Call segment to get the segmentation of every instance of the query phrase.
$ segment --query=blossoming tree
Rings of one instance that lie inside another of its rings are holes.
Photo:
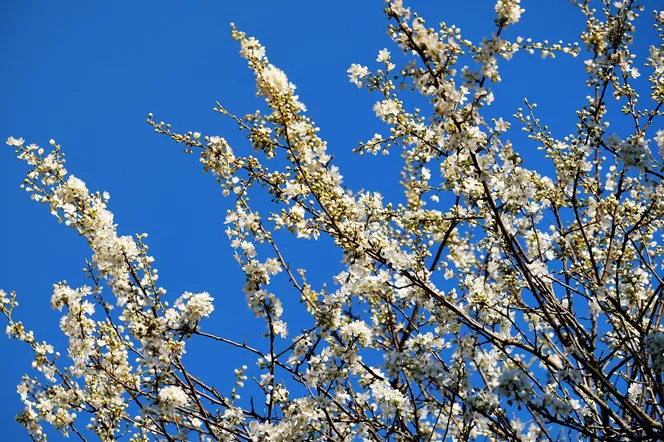
[[[17,418],[35,440],[45,440],[44,422],[84,441],[92,433],[103,441],[196,440],[385,440],[414,441],[453,440],[664,440],[664,313],[661,240],[664,217],[664,132],[656,130],[664,95],[664,41],[654,42],[645,64],[650,90],[643,107],[632,81],[640,76],[630,49],[640,8],[631,0],[608,2],[573,1],[587,20],[581,45],[504,39],[501,33],[521,19],[520,0],[497,0],[495,28],[480,44],[465,39],[457,28],[443,23],[434,30],[398,0],[389,0],[386,9],[392,39],[409,60],[401,66],[386,48],[378,53],[376,70],[354,63],[348,71],[351,82],[380,97],[373,110],[390,130],[358,145],[357,154],[402,153],[404,204],[392,203],[377,193],[349,190],[287,74],[269,62],[261,43],[233,27],[232,33],[256,78],[258,95],[264,98],[270,112],[236,117],[218,103],[215,110],[237,121],[256,152],[245,156],[219,136],[177,131],[149,115],[148,124],[199,156],[205,172],[212,173],[233,204],[226,217],[228,237],[246,281],[244,290],[249,308],[266,323],[265,345],[238,342],[206,332],[205,323],[215,308],[209,293],[186,293],[173,300],[160,286],[144,235],[118,236],[107,192],[90,192],[84,182],[67,172],[60,145],[51,140],[48,150],[12,137],[7,142],[30,168],[23,185],[33,198],[88,241],[93,253],[87,265],[88,286],[54,285],[51,306],[62,312],[61,329],[70,341],[65,358],[16,320],[17,294],[0,291],[0,310],[8,321],[7,333],[33,348],[35,375],[26,375],[17,389],[26,407]],[[491,85],[500,81],[499,62],[522,50],[548,57],[590,54],[585,63],[589,95],[572,134],[556,140],[528,102],[514,119],[550,160],[550,177],[526,164],[508,139],[509,122],[485,117],[485,108],[493,99]],[[239,398],[248,367],[236,369],[236,384],[223,388],[189,370],[182,359],[188,340],[197,337],[241,348],[256,357],[259,372],[250,403]],[[306,280],[306,269],[293,268],[276,235],[280,230],[304,241],[326,236],[343,252],[343,271],[333,276],[333,287],[315,287]],[[297,294],[310,319],[310,329],[289,335],[280,299]],[[608,133],[607,99],[619,99],[634,131],[624,140]],[[406,103],[409,93],[421,93],[431,105],[429,110],[411,109]],[[664,12],[654,12],[653,23],[664,40]],[[292,287],[288,293],[270,282],[279,272]],[[268,193],[272,204],[255,204],[250,195]]]

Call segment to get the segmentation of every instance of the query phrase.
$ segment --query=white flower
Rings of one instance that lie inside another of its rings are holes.
[[[510,125],[510,124],[504,121],[502,117],[495,121],[495,131],[498,132],[505,132],[509,129]]]
[[[260,45],[258,40],[253,37],[250,37],[241,41],[241,49],[240,54],[244,57],[248,59],[254,58],[260,60],[265,56],[265,48],[261,45]]]
[[[365,347],[371,344],[372,336],[373,334],[371,328],[363,321],[358,320],[348,323],[341,327],[341,333],[343,338],[347,340],[356,339],[358,344]]]
[[[286,75],[283,71],[272,65],[269,65],[262,71],[261,78],[258,83],[258,86],[265,96],[271,97],[273,92],[283,95],[288,94],[291,89]]]
[[[352,64],[348,70],[350,81],[360,87],[362,86],[361,78],[365,78],[369,72],[367,67],[357,64]]]
[[[272,331],[274,334],[284,338],[287,336],[287,323],[281,320],[275,320],[272,324]]]
[[[166,386],[160,390],[157,397],[157,401],[160,409],[164,414],[172,415],[178,407],[184,407],[188,402],[190,400],[182,388],[178,386]]]
[[[6,295],[7,295],[6,292],[0,289],[0,306],[4,305],[5,304],[9,304],[10,300]]]
[[[389,62],[391,55],[389,51],[386,48],[379,51],[378,56],[376,60],[378,62]]]
[[[380,405],[381,413],[385,418],[391,418],[398,410],[403,413],[408,411],[410,408],[410,401],[404,396],[402,392],[391,387],[387,381],[382,380],[376,381],[371,384],[371,394],[374,399]]]
[[[519,6],[520,0],[498,0],[495,6],[495,10],[497,14],[499,19],[505,20],[506,24],[513,24],[518,22],[522,13],[526,11]]]
[[[8,145],[17,147],[22,145],[24,142],[23,138],[20,138],[16,139],[12,137],[10,137],[7,139],[7,143]]]
[[[410,16],[410,9],[408,8],[404,8],[403,5],[403,0],[393,0],[389,2],[391,10],[396,14],[396,15],[405,18],[403,19],[408,19]]]
[[[389,116],[393,115],[397,115],[399,111],[399,106],[395,100],[388,99],[376,103],[373,108],[375,112],[378,117],[385,121]]]
[[[204,317],[209,317],[210,313],[215,309],[212,303],[214,299],[206,292],[195,294],[185,292],[176,302],[176,307],[181,311],[180,322],[184,324],[189,324],[197,322]]]

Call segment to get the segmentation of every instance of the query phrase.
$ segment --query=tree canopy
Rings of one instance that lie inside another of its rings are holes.
[[[352,64],[347,71],[350,82],[377,98],[373,110],[386,129],[356,145],[357,155],[390,155],[401,160],[400,196],[346,187],[342,171],[288,75],[269,60],[265,46],[233,25],[231,34],[254,76],[262,110],[237,116],[218,102],[213,110],[237,123],[251,146],[232,146],[223,136],[176,128],[150,113],[146,123],[199,159],[204,171],[214,176],[229,205],[224,228],[245,281],[243,292],[249,308],[264,326],[263,342],[238,341],[206,331],[223,301],[204,291],[173,296],[161,286],[146,234],[119,235],[107,192],[93,190],[66,169],[63,149],[54,139],[46,149],[11,136],[7,142],[29,167],[22,187],[58,219],[84,237],[93,252],[84,269],[90,283],[75,288],[63,281],[54,285],[51,306],[63,314],[59,326],[70,342],[64,355],[23,326],[17,293],[0,291],[0,310],[6,318],[8,335],[26,343],[34,353],[33,371],[17,387],[25,408],[16,418],[35,440],[46,440],[44,423],[83,441],[93,436],[103,440],[307,441],[312,440],[423,441],[446,440],[554,441],[664,440],[664,359],[662,229],[664,221],[664,130],[658,130],[664,93],[664,11],[650,14],[659,39],[641,59],[632,53],[636,19],[645,9],[634,1],[572,1],[586,21],[579,43],[538,41],[507,35],[525,13],[518,0],[497,0],[494,26],[480,42],[468,40],[457,26],[444,22],[432,27],[400,0],[387,0],[385,11],[394,48],[381,49],[370,65]],[[500,66],[522,51],[546,58],[583,56],[588,94],[573,126],[563,138],[553,134],[529,100],[512,115],[492,115],[492,86],[501,81]],[[189,368],[186,352],[193,340],[242,349],[256,361],[256,367],[237,366],[234,385],[221,385]],[[322,284],[314,283],[292,256],[303,241],[327,254],[332,247],[342,258],[342,268]],[[298,298],[305,329],[293,329],[285,317],[284,298]],[[521,143],[540,150],[546,163],[526,160]],[[627,136],[611,133],[617,123],[628,130]],[[621,104],[615,112],[609,100]]]

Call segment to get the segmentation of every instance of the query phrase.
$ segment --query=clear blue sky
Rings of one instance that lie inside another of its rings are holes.
[[[346,70],[352,62],[376,67],[376,53],[385,46],[396,53],[386,34],[387,22],[381,0],[340,0],[333,2],[275,1],[48,2],[28,1],[2,2],[0,14],[4,19],[0,34],[0,84],[4,85],[0,109],[0,138],[19,137],[47,147],[49,138],[55,138],[67,154],[69,172],[84,179],[91,190],[108,190],[121,235],[145,232],[164,286],[174,298],[184,291],[210,291],[217,308],[207,325],[214,331],[236,338],[256,336],[265,327],[248,312],[241,289],[243,279],[224,234],[224,213],[233,201],[223,199],[214,180],[202,173],[196,157],[183,155],[179,147],[163,136],[156,135],[144,121],[149,111],[158,119],[171,122],[176,130],[225,136],[237,151],[249,147],[234,124],[211,110],[217,100],[237,114],[249,113],[262,104],[255,97],[254,80],[230,35],[229,22],[259,39],[267,48],[269,59],[288,74],[318,125],[350,188],[390,191],[398,177],[398,157],[361,158],[350,155],[353,147],[383,129],[370,108],[377,99],[349,83]],[[59,315],[48,306],[53,283],[66,279],[73,286],[86,283],[81,270],[90,252],[85,242],[19,189],[26,168],[3,142],[0,151],[0,263],[0,288],[18,291],[21,304],[17,312],[28,328],[66,353],[58,326]],[[504,82],[495,89],[496,100],[491,113],[510,117],[526,96],[540,105],[541,114],[558,136],[574,130],[575,112],[585,97],[581,58],[549,61],[519,53],[513,62],[501,63]],[[522,0],[527,11],[519,25],[505,34],[508,39],[519,35],[554,41],[575,39],[585,20],[566,0]],[[26,441],[30,438],[12,417],[22,409],[15,387],[24,372],[30,372],[31,355],[22,344],[0,336],[0,425],[3,441]],[[442,20],[459,25],[473,41],[493,30],[493,1],[442,1],[413,0],[407,3],[433,26]],[[196,355],[196,344],[191,351],[194,362],[204,363],[222,387],[236,366],[253,362],[225,347],[207,348]],[[311,263],[316,279],[328,280],[333,275],[322,268],[327,259],[314,243],[297,243],[301,261]],[[637,53],[644,55],[649,41],[637,40]],[[645,10],[651,11],[656,2],[650,0]],[[521,151],[534,145],[516,146]]]

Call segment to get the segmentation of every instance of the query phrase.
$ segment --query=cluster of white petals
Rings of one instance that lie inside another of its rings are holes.
[[[160,390],[157,396],[157,401],[159,408],[159,412],[169,415],[172,415],[177,409],[186,405],[189,400],[189,397],[181,387],[175,386],[166,386]]]

